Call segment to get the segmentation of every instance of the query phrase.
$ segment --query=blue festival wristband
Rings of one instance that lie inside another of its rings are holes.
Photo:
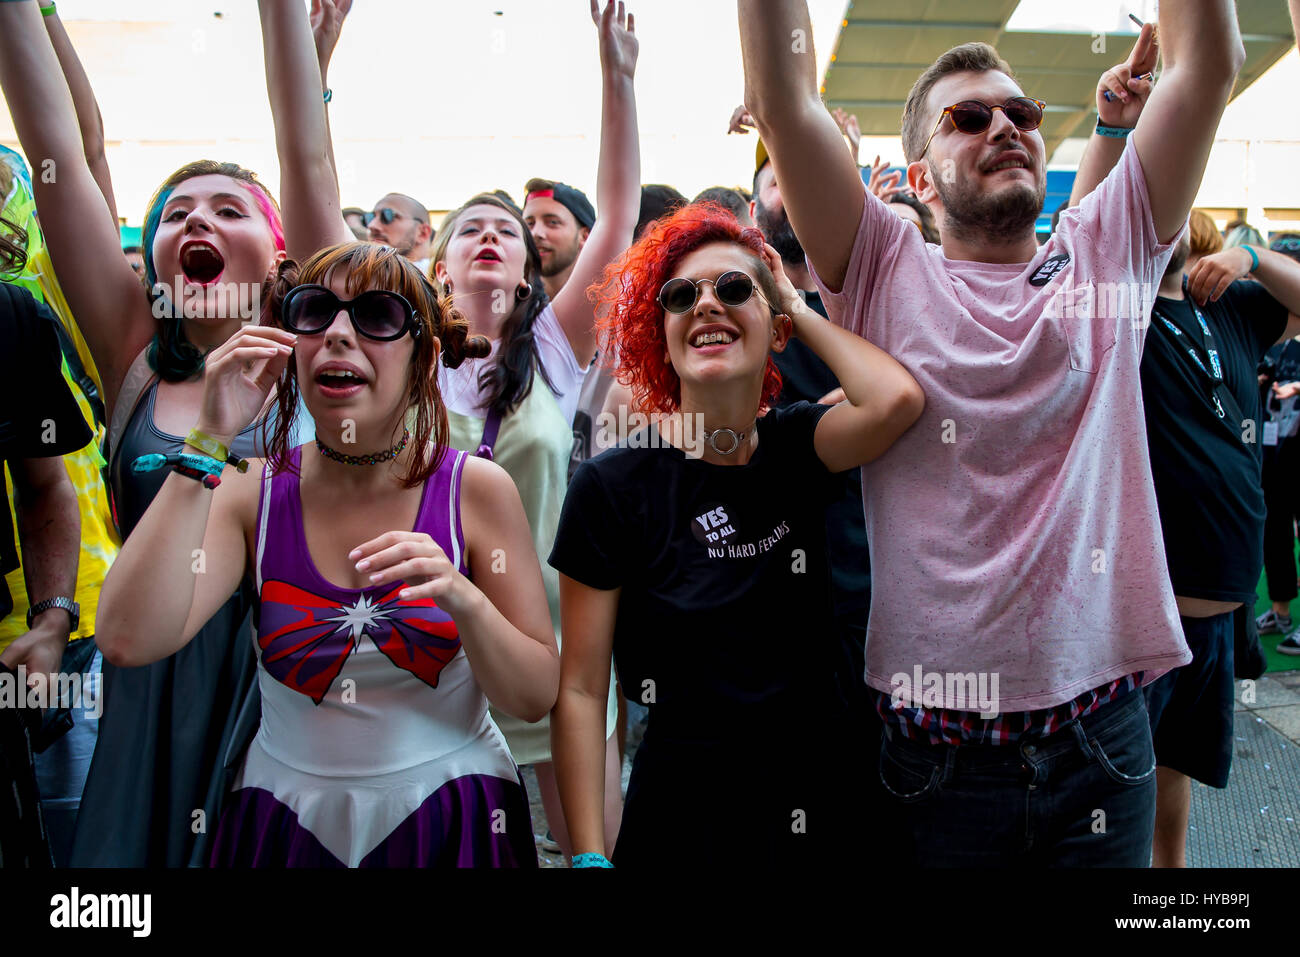
[[[1132,132],[1132,128],[1115,127],[1104,125],[1099,120],[1095,132],[1099,135],[1114,138],[1125,138]]]
[[[185,453],[165,455],[158,452],[137,457],[132,464],[132,471],[139,473],[154,471],[172,465],[207,474],[219,476],[226,464],[210,456]]]
[[[1252,266],[1249,272],[1253,274],[1259,267],[1260,263],[1256,252],[1248,245],[1243,245],[1242,248],[1246,250],[1250,255],[1252,260]]]
[[[601,854],[592,852],[577,855],[571,858],[571,866],[573,869],[584,868],[605,868],[612,869],[613,865]]]

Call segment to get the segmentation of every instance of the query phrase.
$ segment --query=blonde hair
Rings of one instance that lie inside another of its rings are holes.
[[[1198,209],[1193,209],[1189,215],[1190,256],[1199,257],[1219,252],[1223,247],[1223,239],[1211,217],[1203,211]]]

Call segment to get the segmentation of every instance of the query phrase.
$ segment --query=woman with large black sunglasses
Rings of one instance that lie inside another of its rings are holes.
[[[487,706],[535,722],[554,704],[559,661],[523,507],[509,475],[492,462],[452,450],[434,365],[454,366],[488,349],[412,264],[390,247],[350,242],[311,256],[275,311],[280,328],[250,326],[210,354],[201,412],[192,439],[104,583],[99,641],[107,657],[123,667],[144,664],[175,652],[240,581],[251,576],[263,721],[242,762],[228,808],[214,825],[214,866],[537,866],[528,807],[517,768]],[[227,467],[230,440],[262,409],[274,387],[282,424],[270,438],[267,460]],[[318,429],[316,442],[293,447],[288,428],[300,403],[309,409]]]

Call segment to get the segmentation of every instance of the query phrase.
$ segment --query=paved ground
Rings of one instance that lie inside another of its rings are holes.
[[[1237,681],[1238,702],[1234,720],[1235,751],[1231,779],[1223,791],[1193,783],[1187,862],[1193,867],[1300,867],[1300,670],[1266,675],[1252,686]],[[544,852],[540,846],[548,828],[533,771],[528,767],[522,771],[529,795],[539,862],[542,867],[568,867],[560,855]],[[639,737],[635,733],[629,744],[633,754]],[[624,787],[629,763],[625,762]]]
[[[1300,671],[1267,674],[1252,686],[1237,681],[1238,702],[1234,722],[1234,761],[1228,787],[1221,791],[1194,783],[1188,842],[1188,864],[1195,867],[1300,867]]]

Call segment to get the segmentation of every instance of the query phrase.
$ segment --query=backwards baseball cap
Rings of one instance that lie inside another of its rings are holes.
[[[769,155],[763,142],[760,137],[757,141],[754,172],[755,176],[769,161]]]
[[[525,205],[531,198],[549,198],[559,203],[570,211],[580,226],[589,229],[593,228],[596,218],[595,210],[587,196],[583,192],[565,184],[541,179],[532,179],[526,185]]]

